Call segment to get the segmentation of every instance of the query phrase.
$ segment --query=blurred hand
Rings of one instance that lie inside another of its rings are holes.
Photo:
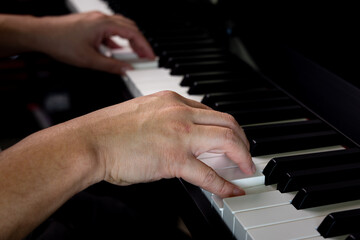
[[[90,68],[117,74],[122,74],[127,69],[132,69],[131,64],[103,56],[99,51],[100,44],[104,44],[111,48],[115,48],[119,47],[109,38],[116,35],[129,40],[130,44],[134,51],[139,57],[153,59],[155,56],[149,44],[133,21],[123,16],[119,15],[108,16],[98,12],[87,12],[89,13],[74,14],[58,17],[46,17],[38,19],[38,27],[34,30],[40,40],[34,42],[38,43],[37,50],[47,53],[56,59],[76,66]]]
[[[252,174],[254,169],[249,150],[249,144],[242,129],[230,115],[212,110],[203,104],[184,98],[173,92],[165,91],[158,93],[134,99],[124,103],[106,108],[82,117],[77,120],[84,124],[86,137],[91,142],[92,148],[96,151],[97,161],[101,162],[104,180],[119,185],[127,185],[136,183],[153,181],[163,178],[170,178],[174,177],[181,178],[223,197],[245,194],[242,190],[217,175],[215,171],[200,161],[196,157],[205,152],[225,153],[231,159],[238,164],[245,173]]]

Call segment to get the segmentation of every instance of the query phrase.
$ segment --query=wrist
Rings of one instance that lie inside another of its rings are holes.
[[[96,136],[93,132],[90,126],[84,121],[79,120],[78,122],[79,118],[83,120],[84,116],[81,117],[71,120],[62,124],[61,126],[64,130],[64,136],[67,138],[63,141],[66,142],[73,153],[73,158],[78,159],[77,165],[77,169],[81,169],[81,172],[84,177],[83,184],[85,188],[91,185],[99,182],[103,180],[104,178],[105,167],[102,161],[100,161],[99,152],[96,144],[95,143]],[[72,136],[70,141],[68,136]]]
[[[51,30],[48,26],[52,23],[46,19],[49,17],[40,17],[28,16],[22,20],[26,21],[19,30],[19,45],[26,51],[34,51],[39,52],[46,53],[47,45],[48,39],[49,41],[49,36],[48,36]]]
[[[40,157],[45,159],[43,161],[47,162],[47,174],[51,173],[54,186],[61,182],[69,197],[102,180],[101,172],[99,170],[101,168],[96,156],[96,152],[92,146],[87,136],[88,135],[83,127],[75,121],[71,120],[70,121],[45,129],[34,134],[25,139],[25,145],[27,141],[30,148],[41,149],[39,152],[41,153]],[[35,146],[32,147],[31,142],[35,142]],[[34,154],[36,157],[36,152]]]
[[[68,122],[64,123],[64,135],[66,139],[62,140],[68,145],[66,148],[70,149],[70,154],[69,158],[72,163],[76,163],[71,167],[79,177],[79,184],[80,190],[84,189],[90,186],[103,180],[104,175],[102,170],[103,168],[102,164],[99,160],[97,150],[93,143],[90,132],[86,125],[80,124],[75,119]]]

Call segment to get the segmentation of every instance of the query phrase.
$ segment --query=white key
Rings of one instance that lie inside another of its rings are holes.
[[[206,153],[199,156],[198,159],[209,166],[214,169],[221,169],[233,167],[237,167],[237,164],[225,156],[225,154],[220,154],[212,155],[208,153]]]
[[[291,204],[259,209],[243,212],[236,213],[235,216],[234,231],[239,239],[245,238],[247,231],[256,228],[263,227],[271,225],[280,224],[288,222],[301,220],[315,217],[324,216],[332,212],[343,211],[360,207],[360,200],[354,201],[341,203],[318,207],[300,210],[298,210]],[[283,231],[287,231],[285,228]]]
[[[264,176],[261,171],[257,170],[253,175],[248,175],[243,172],[237,167],[231,167],[233,168],[229,168],[219,169],[215,170],[220,176],[229,181],[242,188],[247,188],[264,184]]]
[[[221,198],[215,195],[213,195],[211,196],[212,200],[211,202],[215,209],[222,218],[223,216],[223,202]]]
[[[212,194],[207,191],[204,190],[205,194],[215,209],[219,214],[222,218],[223,216],[223,212],[224,204],[223,199],[216,195]],[[272,185],[270,186],[261,185],[253,187],[245,188],[244,189],[246,195],[255,194],[261,193],[269,191],[275,191],[276,189],[277,188]]]
[[[304,240],[344,240],[346,239],[348,235],[343,235],[341,236],[329,238],[327,238],[325,239],[324,237],[320,236],[316,237],[304,238]]]
[[[105,2],[97,0],[67,0],[66,3],[69,9],[74,12],[80,12],[97,11],[110,15],[114,14],[114,13]]]
[[[246,188],[244,188],[244,190],[246,194],[246,195],[255,194],[271,191],[275,191],[276,189],[276,185],[268,185],[268,186],[261,184],[263,185],[254,186]]]
[[[266,186],[264,184],[264,177],[262,174],[263,169],[268,162],[274,157],[287,156],[320,152],[343,149],[345,149],[341,146],[334,146],[332,147],[328,147],[320,148],[276,154],[256,157],[253,158],[253,160],[256,165],[257,169],[257,173],[252,176],[247,176],[240,171],[235,163],[223,154],[205,153],[197,157],[202,161],[217,171],[221,176],[237,185],[243,189],[244,189],[247,195],[254,194],[276,190],[276,185]],[[216,196],[217,202],[214,202],[215,196],[210,192],[203,190],[205,195],[214,206],[214,207],[219,213],[223,214],[223,208],[224,204],[221,204],[219,200],[220,198]],[[230,215],[234,215],[238,211],[243,211],[243,209],[236,210],[237,208],[228,211],[234,211]],[[233,220],[228,220],[228,222],[232,227],[233,223]],[[242,204],[240,196],[240,205]],[[278,190],[276,194],[279,194]]]
[[[261,171],[262,171],[265,163],[266,165],[271,159],[275,157],[290,156],[294,155],[307,154],[319,152],[324,152],[328,151],[344,149],[344,147],[342,146],[330,146],[332,147],[328,147],[312,149],[282,153],[263,156],[253,157],[253,161],[257,167],[262,166],[262,169],[257,169]],[[242,205],[242,201],[240,200],[239,199],[239,203],[235,203],[236,200],[231,200],[234,198],[229,198],[225,200],[228,201],[233,204],[229,206],[225,204],[225,208],[228,207],[229,209],[225,209],[224,211],[224,212],[228,211],[229,212],[223,214],[225,215],[233,217],[227,220],[227,221],[229,225],[227,226],[233,226],[234,224],[233,220],[234,218],[234,214],[238,211],[243,211],[245,210],[238,205]],[[277,191],[273,194],[281,194],[281,193]],[[234,184],[237,180],[233,180]],[[269,205],[264,205],[265,208]],[[246,186],[249,187],[251,186]]]
[[[162,68],[155,69],[151,69],[133,70],[127,71],[127,77],[131,80],[138,90],[142,95],[146,95],[150,94],[164,90],[170,90],[176,92],[181,95],[187,98],[192,99],[199,102],[203,99],[203,95],[189,95],[187,92],[189,87],[181,87],[180,83],[183,77],[181,76],[174,76],[170,75],[170,70]]]
[[[262,193],[246,195],[237,197],[229,198],[224,198],[224,209],[223,211],[224,221],[231,231],[234,231],[234,222],[235,214],[241,212],[258,209],[276,206],[289,204],[294,197],[296,192],[287,193],[283,193],[283,194],[278,191],[269,191],[267,192],[262,192]]]
[[[159,68],[155,69],[135,70],[130,70],[127,72],[127,76],[136,84],[140,86],[144,84],[155,83],[160,81],[165,82],[179,83],[181,81],[182,77],[176,76],[171,76],[169,70],[162,68]]]
[[[140,58],[138,56],[133,50],[128,40],[119,36],[112,36],[111,40],[121,47],[117,49],[111,49],[103,45],[99,46],[99,51],[108,57],[112,57],[119,60],[128,62],[130,64],[136,69],[140,69],[155,68],[158,66],[158,59],[151,60]],[[97,11],[107,15],[111,15],[115,14],[111,8],[110,8],[106,2],[98,0],[67,0],[66,3],[69,9],[73,12],[81,13],[82,12]]]
[[[235,163],[223,154],[205,153],[198,157],[201,161],[214,169],[219,171],[220,174],[234,183],[243,188],[248,188],[256,186],[256,184],[252,185],[242,185],[243,180],[237,182],[235,175],[239,174],[241,180],[243,178],[241,173],[237,169],[225,170],[220,171],[220,169],[231,168],[237,167],[236,163]],[[275,157],[290,156],[294,155],[307,154],[321,152],[345,149],[341,146],[330,146],[332,147],[327,147],[311,149],[306,150],[289,152],[277,154],[267,155],[255,157],[251,158],[255,164],[257,168],[257,175],[253,176],[259,179],[254,180],[256,181],[260,180],[259,178],[260,174],[259,173],[263,171],[263,169],[270,160]],[[208,197],[211,198],[211,193],[207,192]],[[251,176],[247,177],[250,179]]]
[[[246,240],[280,240],[299,239],[303,239],[316,237],[320,236],[315,227],[321,223],[325,216],[318,217],[281,224],[272,225],[260,228],[255,228],[248,231],[246,236]],[[241,239],[240,237],[236,239]]]

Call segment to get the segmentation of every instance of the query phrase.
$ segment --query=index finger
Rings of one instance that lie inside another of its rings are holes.
[[[154,59],[155,55],[150,45],[146,39],[140,31],[136,28],[120,25],[119,25],[115,23],[111,26],[110,25],[109,33],[110,31],[112,35],[117,35],[126,39],[128,39],[131,46],[136,53],[137,54],[141,57],[152,59]]]

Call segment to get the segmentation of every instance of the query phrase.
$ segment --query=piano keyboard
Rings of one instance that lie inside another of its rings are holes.
[[[159,59],[149,62],[139,59],[131,50],[126,40],[116,37],[118,44],[126,47],[123,51],[111,50],[111,56],[134,63],[134,70],[128,70],[124,79],[134,97],[151,94],[163,90],[171,90],[185,97],[201,102],[217,110],[227,112],[233,115],[243,127],[251,144],[251,152],[258,171],[252,176],[244,175],[237,166],[224,155],[205,153],[199,156],[200,160],[213,168],[221,176],[244,189],[247,195],[237,197],[222,199],[204,190],[204,194],[238,240],[283,239],[325,239],[358,239],[359,234],[355,224],[347,224],[347,228],[336,229],[341,223],[341,216],[326,229],[324,219],[330,214],[336,212],[347,214],[350,210],[360,208],[360,184],[355,172],[360,166],[357,160],[360,156],[360,151],[339,133],[335,131],[290,97],[271,84],[246,64],[221,47],[206,31],[199,31],[197,26],[191,25],[188,31],[180,24],[174,24],[172,29],[146,29],[149,24],[143,30]],[[80,12],[94,10],[101,11],[106,14],[115,14],[109,5],[115,5],[116,1],[86,0],[69,0],[68,4],[71,11]]]

